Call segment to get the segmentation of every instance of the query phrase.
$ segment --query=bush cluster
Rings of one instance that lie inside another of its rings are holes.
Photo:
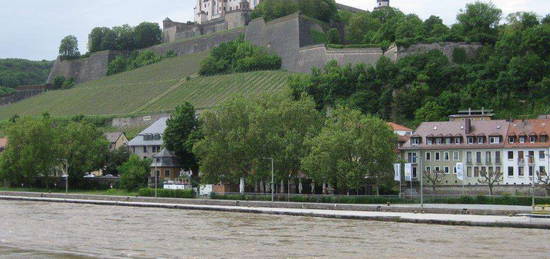
[[[74,78],[70,78],[68,79],[63,76],[58,76],[54,78],[53,85],[54,89],[68,89],[72,88],[75,84],[75,80]]]
[[[164,57],[156,54],[150,50],[144,50],[146,51],[134,52],[127,56],[119,56],[110,62],[108,66],[108,70],[107,74],[110,75],[133,70],[141,67],[157,63],[161,61],[165,58],[174,57],[176,53],[168,52]]]
[[[158,197],[173,198],[193,198],[194,196],[194,191],[192,190],[175,190],[157,189],[157,193]],[[155,189],[151,188],[143,188],[139,190],[138,194],[139,196],[150,197],[154,197],[155,195]]]
[[[133,27],[128,25],[118,26],[112,28],[102,27],[95,27],[89,35],[89,52],[95,52],[105,50],[120,50],[129,51],[149,47],[161,43],[162,38],[161,35],[162,33],[159,25],[155,23],[144,22],[135,27]]]
[[[281,58],[275,55],[269,54],[265,48],[254,45],[246,41],[242,37],[234,41],[223,43],[219,46],[213,49],[209,57],[202,62],[199,73],[204,76],[236,72],[246,72],[260,70],[275,70],[280,69],[282,63]]]

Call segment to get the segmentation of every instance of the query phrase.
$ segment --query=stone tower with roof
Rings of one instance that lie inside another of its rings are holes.
[[[375,10],[383,8],[390,7],[390,0],[377,0],[377,7],[376,5]]]

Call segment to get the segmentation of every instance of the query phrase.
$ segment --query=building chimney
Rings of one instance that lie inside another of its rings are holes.
[[[466,134],[470,134],[471,132],[471,120],[470,118],[466,118],[464,121],[465,123],[464,127],[465,133]]]

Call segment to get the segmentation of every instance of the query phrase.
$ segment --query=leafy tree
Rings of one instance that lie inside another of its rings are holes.
[[[139,47],[136,46],[136,36],[134,33],[134,28],[130,26],[126,23],[125,25],[113,27],[112,30],[116,36],[116,48],[117,50],[121,50],[130,51],[135,49]]]
[[[47,185],[49,177],[53,176],[56,168],[59,164],[60,151],[59,142],[59,130],[53,126],[53,122],[49,119],[39,119],[24,118],[16,120],[9,125],[5,132],[9,142],[7,147],[0,157],[0,177],[10,183],[22,183],[29,187],[35,182],[37,177],[44,177]]]
[[[108,151],[108,143],[101,131],[100,131],[93,125],[86,122],[71,122],[62,130],[64,131],[60,136],[60,142],[63,148],[61,158],[65,159],[67,162],[69,170],[69,178],[73,186],[78,186],[85,173],[95,171],[102,168],[105,156]]]
[[[299,9],[304,15],[312,17],[318,19],[322,21],[329,22],[335,18],[337,14],[337,8],[335,0],[299,0],[298,3]]]
[[[144,22],[136,26],[134,30],[136,46],[138,48],[144,48],[152,46],[161,43],[162,37],[161,39],[162,32],[158,24],[156,23]]]
[[[76,37],[71,35],[70,36],[66,36],[61,42],[59,49],[59,55],[63,58],[77,58],[81,55],[78,49],[78,42]]]
[[[359,111],[346,108],[336,108],[318,136],[312,138],[307,141],[312,147],[311,153],[302,160],[303,168],[308,175],[317,182],[329,183],[337,188],[341,193],[350,189],[358,190],[368,177],[378,187],[382,179],[391,176],[393,162],[395,157],[391,155],[395,147],[396,137],[383,121],[370,115],[364,115]]]
[[[148,178],[150,171],[151,160],[147,159],[142,160],[136,155],[131,155],[128,161],[121,165],[118,169],[120,173],[120,183],[121,187],[125,189],[130,191],[134,191],[147,186]]]
[[[185,170],[192,170],[198,177],[198,166],[197,159],[193,151],[193,146],[200,138],[200,133],[199,129],[200,125],[194,108],[192,104],[187,102],[182,105],[178,106],[167,122],[167,127],[163,135],[163,139],[167,149],[174,152]]]
[[[129,160],[130,154],[127,147],[121,147],[118,149],[107,152],[106,159],[105,158],[104,174],[107,175],[111,175],[118,176],[119,174],[118,168],[123,164]]]
[[[331,28],[327,33],[327,40],[329,44],[339,44],[341,43],[340,36],[340,32],[335,28]]]
[[[253,19],[257,18],[262,17],[267,21],[269,21],[281,17],[289,15],[298,11],[299,7],[295,0],[264,0],[255,8],[251,14],[251,18]]]
[[[109,28],[105,27],[95,27],[91,32],[88,37],[88,50],[91,52],[95,52],[99,51],[104,50],[104,48],[103,44],[106,33],[106,31],[110,30]]]
[[[541,21],[542,24],[550,24],[550,14],[549,14],[545,16]]]
[[[53,62],[49,61],[33,61],[21,59],[0,59],[0,85],[5,87],[12,88],[22,85],[30,85],[43,84],[48,78]]]
[[[472,41],[493,42],[496,40],[497,28],[501,20],[502,10],[498,9],[493,3],[487,3],[478,1],[474,3],[467,4],[466,9],[461,11],[458,15],[457,19],[464,29],[465,36]]]

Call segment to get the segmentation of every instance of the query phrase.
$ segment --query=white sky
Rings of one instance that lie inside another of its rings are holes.
[[[45,59],[52,60],[57,56],[57,49],[60,41],[64,36],[73,34],[79,39],[81,53],[86,52],[87,34],[96,26],[106,26],[110,27],[125,24],[136,25],[143,21],[148,21],[161,23],[164,18],[169,17],[176,21],[185,21],[194,19],[192,12],[195,0],[2,0],[0,4],[0,37],[0,58],[23,58],[37,60]],[[442,17],[447,24],[454,24],[456,15],[461,8],[475,0],[391,0],[391,5],[400,9],[406,13],[415,13],[424,19],[433,14]],[[492,0],[506,14],[518,11],[532,11],[540,15],[545,15],[550,12],[550,0]],[[337,2],[364,9],[370,10],[375,6],[376,0],[337,0]]]

